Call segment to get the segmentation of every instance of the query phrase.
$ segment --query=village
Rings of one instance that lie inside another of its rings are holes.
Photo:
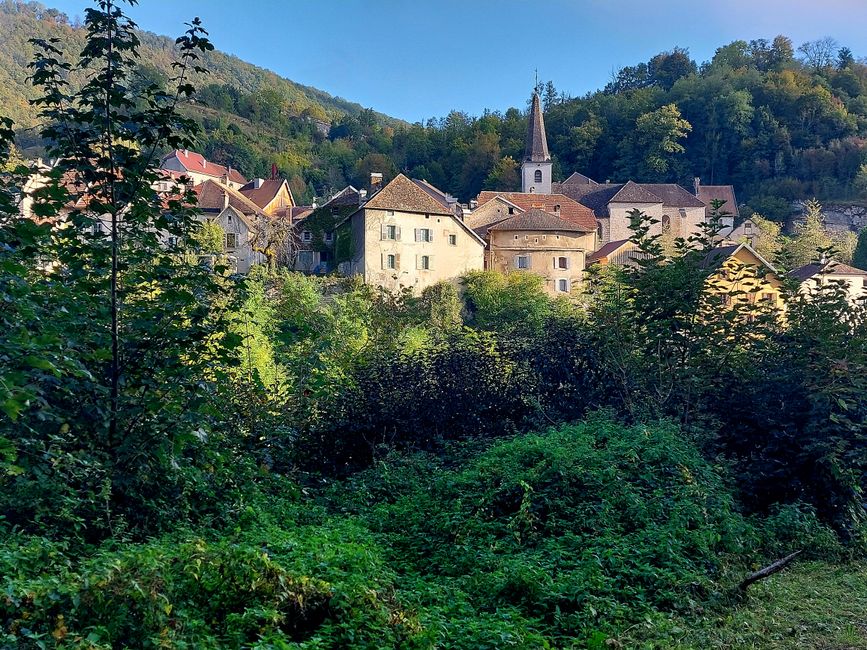
[[[854,305],[867,295],[867,272],[825,256],[784,274],[754,249],[758,229],[751,219],[740,215],[733,185],[704,185],[696,176],[692,192],[673,183],[599,182],[575,171],[562,182],[554,181],[540,97],[534,92],[529,113],[524,156],[520,167],[521,192],[485,190],[466,205],[424,180],[410,178],[401,173],[384,184],[382,173],[372,172],[366,188],[345,187],[319,204],[297,205],[287,181],[276,177],[248,179],[238,170],[209,161],[191,150],[174,150],[161,159],[156,191],[170,197],[184,184],[192,185],[203,222],[215,223],[222,232],[223,250],[212,252],[224,256],[234,273],[247,274],[253,266],[264,264],[313,275],[359,276],[365,283],[393,292],[408,290],[415,294],[442,281],[455,283],[469,271],[528,272],[543,276],[545,291],[554,297],[579,294],[589,267],[634,265],[641,256],[632,237],[631,220],[637,210],[650,222],[649,234],[664,242],[695,239],[716,210],[718,247],[712,263],[717,269],[712,276],[714,290],[728,294],[734,289],[727,279],[732,265],[749,269],[739,299],[784,309],[782,285],[786,277],[799,283],[804,291],[832,282],[844,287]],[[22,217],[33,217],[31,192],[44,183],[44,166],[40,161],[20,204]],[[86,203],[86,189],[77,193],[69,209]],[[178,245],[174,238],[165,237],[165,245]]]

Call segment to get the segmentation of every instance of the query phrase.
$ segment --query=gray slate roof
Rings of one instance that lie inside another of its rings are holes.
[[[510,217],[491,226],[488,230],[519,231],[548,231],[577,232],[582,233],[587,231],[581,226],[539,209],[535,208],[520,214]]]
[[[524,160],[532,162],[549,162],[551,159],[548,149],[543,117],[539,95],[534,93],[529,118],[528,130],[525,145],[525,151]]]

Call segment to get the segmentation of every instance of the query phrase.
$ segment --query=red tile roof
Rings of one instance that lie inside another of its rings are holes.
[[[552,214],[558,214],[560,218],[570,222],[580,227],[586,232],[596,231],[597,223],[593,211],[587,207],[562,194],[549,194],[509,192],[483,191],[476,197],[480,206],[498,196],[516,205],[526,211],[536,208]]]
[[[175,156],[180,163],[187,171],[211,176],[218,178],[222,178],[227,174],[232,182],[244,184],[248,181],[236,170],[208,161],[201,154],[186,150],[175,150],[163,157],[163,161]]]

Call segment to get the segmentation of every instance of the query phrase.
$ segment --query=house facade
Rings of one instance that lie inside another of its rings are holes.
[[[806,294],[816,292],[819,288],[836,284],[845,290],[847,298],[853,306],[862,305],[867,298],[867,272],[845,264],[831,260],[823,262],[813,263],[800,267],[790,272],[788,276],[800,282],[800,291]]]
[[[651,225],[650,234],[668,235],[673,238],[680,237],[687,238],[700,232],[702,223],[706,221],[706,204],[678,184],[656,184],[628,182],[624,183],[598,183],[580,174],[574,174],[564,182],[554,184],[553,190],[569,197],[592,211],[599,223],[599,242],[603,244],[632,237],[630,212],[637,209],[657,222]]]
[[[295,201],[286,179],[274,179],[268,180],[256,178],[239,188],[240,193],[257,205],[264,213],[270,216],[284,215],[289,210],[295,206]]]
[[[339,271],[346,275],[360,275],[366,283],[394,291],[406,288],[417,294],[427,287],[442,281],[455,281],[466,272],[483,268],[485,242],[446,206],[401,173],[342,222],[336,229],[335,253]]]
[[[212,180],[208,180],[192,188],[198,198],[198,206],[202,213],[200,219],[216,223],[223,230],[223,251],[235,271],[239,273],[247,273],[254,264],[266,264],[268,258],[264,252],[267,247],[261,238],[266,230],[269,218],[260,208],[237,190]]]
[[[707,282],[707,292],[717,295],[723,308],[732,308],[735,303],[744,304],[759,304],[776,310],[782,313],[785,309],[783,290],[783,281],[775,268],[748,244],[742,243],[716,247],[706,256],[705,265],[712,270]]]
[[[490,226],[487,230],[486,268],[505,273],[512,272],[527,272],[539,274],[545,279],[545,291],[552,295],[567,295],[582,282],[587,256],[595,249],[596,233],[592,226],[583,227],[553,214],[535,208],[507,218]]]

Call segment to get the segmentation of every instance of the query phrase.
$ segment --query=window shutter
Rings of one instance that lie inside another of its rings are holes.
[[[434,266],[434,257],[432,256],[428,256],[428,270],[433,270]]]
[[[433,242],[434,240],[434,234],[433,229],[428,229],[427,232],[428,238],[427,242]]]
[[[402,240],[401,239],[401,229],[398,225],[395,228],[395,239],[398,241]]]
[[[419,242],[420,240],[420,229],[416,228],[415,230],[414,228],[414,238],[415,242]]]
[[[416,264],[415,266],[416,270],[420,270],[421,268],[421,256],[417,255],[416,256]]]
[[[401,269],[400,268],[400,254],[395,254],[395,270]]]
[[[382,269],[386,269],[386,255],[383,253],[381,253],[381,267]]]
[[[555,255],[553,258],[553,268],[557,269],[557,258]]]
[[[387,225],[383,224],[381,226],[381,240],[386,240],[388,236],[388,234]]]

